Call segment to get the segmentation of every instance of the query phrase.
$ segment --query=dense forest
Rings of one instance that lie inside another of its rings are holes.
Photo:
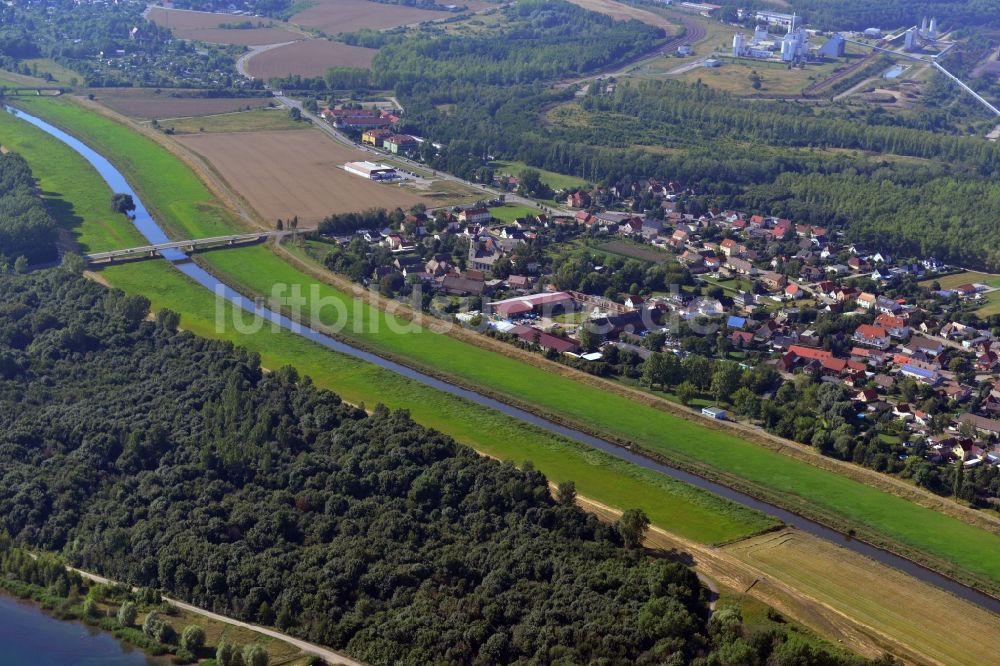
[[[178,317],[165,310],[149,321],[147,300],[91,284],[66,265],[62,268],[0,278],[0,529],[27,546],[60,552],[72,563],[134,584],[159,588],[210,609],[270,625],[347,651],[371,663],[602,663],[839,664],[855,662],[774,633],[748,635],[732,610],[709,617],[702,588],[691,570],[627,546],[635,532],[599,522],[573,505],[571,492],[555,501],[542,474],[484,458],[380,405],[369,415],[285,368],[266,373],[253,353],[177,331]]]
[[[56,258],[56,236],[57,226],[39,198],[34,178],[28,163],[17,153],[1,153],[0,158],[0,267],[14,262],[21,256],[31,263],[49,262]]]

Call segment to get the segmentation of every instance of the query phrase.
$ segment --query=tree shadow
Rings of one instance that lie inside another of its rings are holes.
[[[79,237],[79,228],[84,222],[83,217],[76,213],[74,206],[59,193],[51,191],[39,191],[47,211],[60,228],[70,233],[75,242]]]

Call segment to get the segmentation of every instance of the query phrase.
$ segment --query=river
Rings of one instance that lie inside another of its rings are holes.
[[[121,643],[110,634],[79,622],[63,621],[50,616],[34,605],[0,594],[0,663],[4,666],[146,666],[169,663],[165,660],[148,657],[141,651]]]
[[[358,349],[305,326],[297,324],[285,316],[262,307],[245,298],[197,265],[187,261],[186,255],[177,249],[164,252],[165,258],[190,278],[246,311],[279,325],[327,348],[365,361],[394,372],[420,383],[500,412],[543,429],[598,449],[618,458],[706,490],[735,502],[771,515],[791,526],[897,569],[1000,615],[1000,600],[935,572],[898,555],[846,536],[821,524],[717,483],[655,461],[597,437],[560,425],[494,399],[448,383],[368,352]],[[148,212],[123,175],[104,157],[79,140],[56,127],[22,111],[5,107],[23,119],[65,143],[86,159],[99,173],[115,193],[130,193],[136,205],[134,222],[139,231],[152,243],[169,242],[167,236]]]

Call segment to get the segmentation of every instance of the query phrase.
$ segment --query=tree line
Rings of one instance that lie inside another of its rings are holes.
[[[0,155],[0,265],[7,265],[21,257],[29,263],[41,263],[56,259],[56,242],[57,224],[49,214],[39,196],[34,177],[26,160],[18,154],[9,152]]]

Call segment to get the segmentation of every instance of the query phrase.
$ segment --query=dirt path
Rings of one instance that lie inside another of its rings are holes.
[[[173,606],[211,619],[215,621],[247,629],[282,641],[292,645],[309,654],[317,655],[331,664],[346,666],[366,666],[362,662],[358,662],[345,655],[316,644],[301,640],[270,628],[248,623],[215,613],[207,610],[163,595],[162,600]],[[66,568],[76,572],[87,579],[102,584],[114,584],[118,582],[90,572],[70,567]]]

